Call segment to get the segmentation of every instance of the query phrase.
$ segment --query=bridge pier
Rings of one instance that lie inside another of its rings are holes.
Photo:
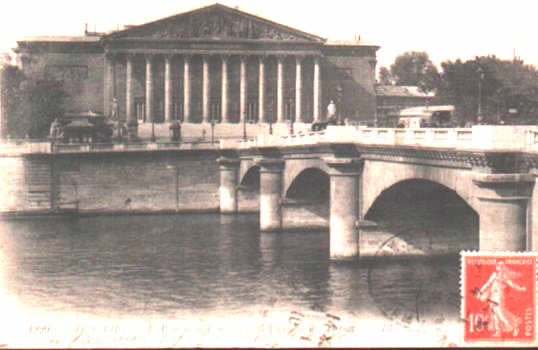
[[[475,174],[473,181],[478,189],[476,196],[479,202],[479,249],[483,251],[523,251],[531,249],[527,245],[527,206],[531,197],[531,193],[535,178],[529,174]]]
[[[238,171],[240,163],[238,159],[220,158],[218,159],[220,174],[220,184],[219,188],[220,200],[220,212],[224,214],[235,214],[238,210],[237,192],[238,180]]]
[[[282,219],[281,202],[280,204],[282,189],[282,173],[284,165],[284,161],[279,159],[262,159],[258,161],[260,168],[260,204],[259,208],[260,214],[260,231],[264,232],[273,231],[278,231],[282,229]]]
[[[359,184],[361,167],[359,159],[353,158],[329,158],[324,160],[330,168],[329,177],[330,175],[330,256],[331,260],[352,260],[358,257],[359,253],[359,234],[356,225],[358,219],[359,205]]]

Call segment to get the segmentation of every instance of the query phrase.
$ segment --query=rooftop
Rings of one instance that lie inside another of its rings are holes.
[[[83,36],[25,36],[23,42],[97,42],[101,39],[100,35],[87,35]]]
[[[379,96],[404,97],[419,97],[428,98],[428,97],[432,98],[435,96],[433,92],[425,92],[421,90],[419,86],[407,86],[385,85],[376,85],[376,95]]]
[[[361,40],[344,40],[328,39],[325,44],[325,45],[334,46],[377,46],[377,45]]]

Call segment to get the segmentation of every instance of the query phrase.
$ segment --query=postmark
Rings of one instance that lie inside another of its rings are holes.
[[[461,316],[464,321],[463,326],[463,340],[468,343],[479,342],[502,343],[531,343],[536,341],[536,301],[537,267],[538,253],[490,252],[461,252],[461,283],[462,301]]]
[[[396,256],[382,257],[380,253],[400,235],[392,235],[379,246],[374,257],[369,257],[370,263],[368,271],[368,292],[385,318],[407,328],[421,330],[428,326],[441,326],[447,321],[457,318],[460,305],[459,295],[457,285],[458,276],[457,267],[457,256]],[[401,288],[396,293],[391,286],[396,284]]]

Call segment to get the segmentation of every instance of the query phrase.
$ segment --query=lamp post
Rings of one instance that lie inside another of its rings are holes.
[[[337,111],[337,122],[338,124],[342,124],[341,116],[342,102],[343,92],[343,88],[339,83],[336,88],[337,96],[337,102],[338,106]]]
[[[247,141],[246,140],[247,138],[246,121],[246,117],[247,116],[243,117],[243,122],[242,120],[243,128],[243,140]]]
[[[484,78],[485,75],[483,69],[480,67],[478,67],[477,71],[479,79],[478,82],[478,104],[477,117],[480,119],[482,116],[482,82]]]
[[[214,117],[214,113],[211,113],[211,121],[210,119],[211,125],[211,144],[215,143],[214,142],[214,132],[215,124]]]
[[[156,141],[154,126],[154,119],[153,116],[151,122],[152,127],[151,131],[152,131],[151,137],[151,141],[154,142]]]

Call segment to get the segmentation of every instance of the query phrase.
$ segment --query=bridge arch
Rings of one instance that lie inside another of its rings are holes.
[[[407,246],[406,250],[412,251],[416,250],[432,254],[452,254],[464,249],[479,249],[479,214],[462,197],[453,190],[443,185],[430,180],[418,179],[408,179],[396,183],[381,193],[365,215],[365,219],[380,223],[382,227],[396,237],[400,245]]]
[[[293,178],[293,180],[289,185],[284,195],[285,198],[297,200],[305,200],[313,202],[328,202],[330,194],[330,179],[327,172],[317,167],[310,167],[303,170]]]
[[[439,185],[454,192],[468,205],[476,212],[478,212],[477,204],[473,196],[473,175],[471,171],[464,169],[454,169],[439,167],[436,168],[414,164],[393,163],[370,161],[365,161],[361,179],[361,216],[364,217],[368,212],[376,200],[387,190],[400,183],[411,180],[422,180]]]
[[[299,183],[295,181],[303,172],[308,171],[308,172],[302,175],[300,181],[312,181],[308,179],[311,176],[315,176],[320,174],[320,172],[328,176],[329,170],[328,166],[319,158],[315,159],[290,159],[286,161],[285,169],[283,176],[283,197],[287,197],[288,192],[293,184],[297,185]],[[311,169],[317,169],[319,172],[315,171]],[[304,176],[308,175],[308,177]]]
[[[239,184],[242,187],[253,189],[259,189],[260,187],[260,167],[256,165],[254,165],[247,169],[245,173],[241,175],[240,179]]]

